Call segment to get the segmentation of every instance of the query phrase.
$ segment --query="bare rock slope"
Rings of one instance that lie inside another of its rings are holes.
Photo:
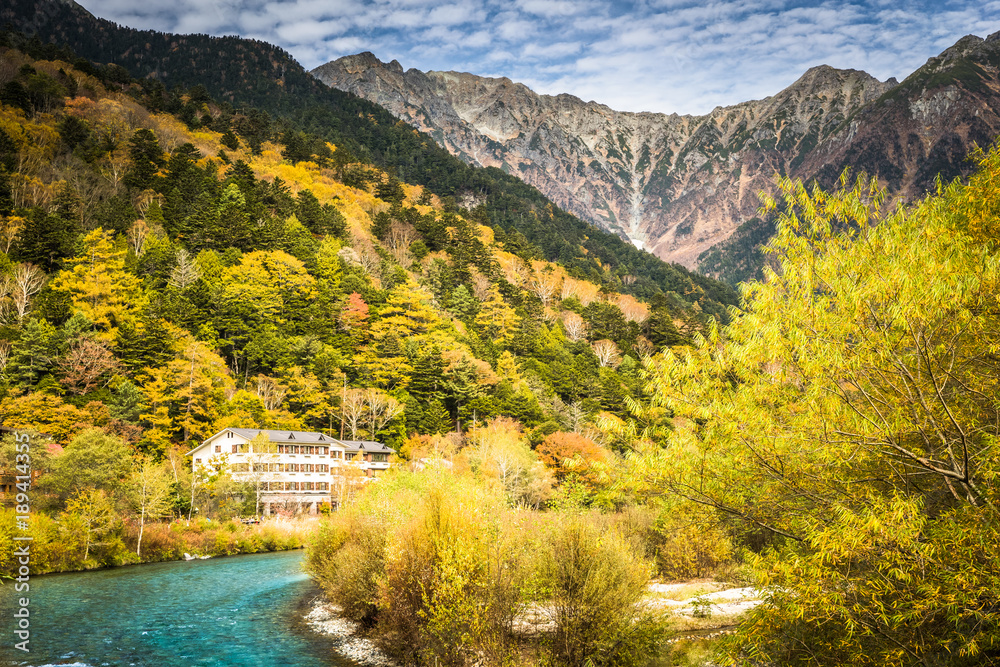
[[[568,95],[538,95],[522,84],[464,73],[404,71],[398,62],[382,63],[371,52],[342,58],[312,70],[322,82],[369,99],[436,138],[448,150],[472,164],[498,167],[517,175],[569,211],[627,237],[666,260],[695,267],[708,250],[727,240],[740,225],[754,218],[759,205],[758,191],[770,189],[775,172],[831,184],[846,165],[878,174],[895,194],[908,199],[923,194],[939,172],[950,178],[971,168],[964,159],[973,142],[987,146],[1000,131],[1000,32],[986,39],[968,36],[901,82],[880,81],[864,72],[820,66],[808,70],[798,81],[772,97],[719,108],[704,116],[621,112]],[[726,273],[716,253],[713,266],[700,267],[718,275]]]

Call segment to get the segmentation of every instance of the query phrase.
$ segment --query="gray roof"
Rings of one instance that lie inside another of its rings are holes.
[[[388,447],[383,443],[361,440],[362,441],[342,440],[336,440],[344,446],[346,451],[353,452],[362,451],[372,453],[394,453],[394,450]]]
[[[277,443],[312,444],[329,444],[336,445],[340,442],[329,435],[317,432],[307,432],[279,430],[236,428],[226,428],[210,437],[186,453],[190,454],[209,441],[226,431],[230,431],[249,440],[253,439],[260,434],[265,434],[271,442]]]
[[[265,434],[270,441],[277,443],[295,442],[296,443],[316,443],[318,442],[329,443],[337,441],[331,436],[316,432],[285,431],[281,430],[254,429],[238,428],[224,429],[233,432],[248,439],[252,439],[260,434]]]

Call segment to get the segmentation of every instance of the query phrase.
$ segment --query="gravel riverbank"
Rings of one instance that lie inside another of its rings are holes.
[[[357,635],[359,625],[340,616],[340,608],[330,603],[324,598],[320,597],[313,604],[312,608],[304,617],[307,624],[314,630],[331,638],[333,649],[346,658],[366,667],[398,667],[396,663],[390,659],[370,640]]]

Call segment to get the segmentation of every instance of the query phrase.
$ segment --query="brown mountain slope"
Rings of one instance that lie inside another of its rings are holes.
[[[703,253],[726,240],[738,226],[754,217],[759,205],[757,192],[770,187],[774,172],[830,183],[846,165],[880,175],[895,193],[908,199],[923,193],[939,171],[949,178],[965,171],[964,158],[973,141],[985,145],[1000,131],[1000,75],[1000,40],[996,34],[986,40],[968,36],[902,82],[881,82],[866,73],[823,66],[810,69],[798,81],[772,97],[719,108],[704,116],[621,112],[567,95],[543,96],[507,79],[490,79],[462,73],[406,71],[395,61],[384,65],[369,53],[346,57],[317,68],[312,74],[326,83],[370,99],[437,138],[447,149],[471,163],[502,168],[522,177],[568,210],[628,237],[667,260],[695,266]],[[717,252],[712,264],[701,267],[719,275],[729,275]],[[727,252],[746,252],[746,248],[730,247]]]

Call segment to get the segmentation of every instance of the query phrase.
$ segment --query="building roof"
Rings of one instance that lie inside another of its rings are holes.
[[[366,441],[336,440],[339,444],[343,445],[347,452],[353,452],[362,451],[370,453],[384,453],[391,454],[395,451],[382,443],[371,441]]]
[[[271,442],[276,442],[315,443],[320,442],[328,444],[338,442],[331,436],[316,432],[309,432],[238,428],[225,429],[251,440],[261,434],[265,434]]]
[[[248,440],[252,440],[260,434],[264,434],[273,443],[313,444],[340,445],[340,442],[331,436],[317,432],[307,432],[280,430],[237,428],[227,428],[211,436],[191,450],[186,454],[190,454],[223,433],[230,431]]]

